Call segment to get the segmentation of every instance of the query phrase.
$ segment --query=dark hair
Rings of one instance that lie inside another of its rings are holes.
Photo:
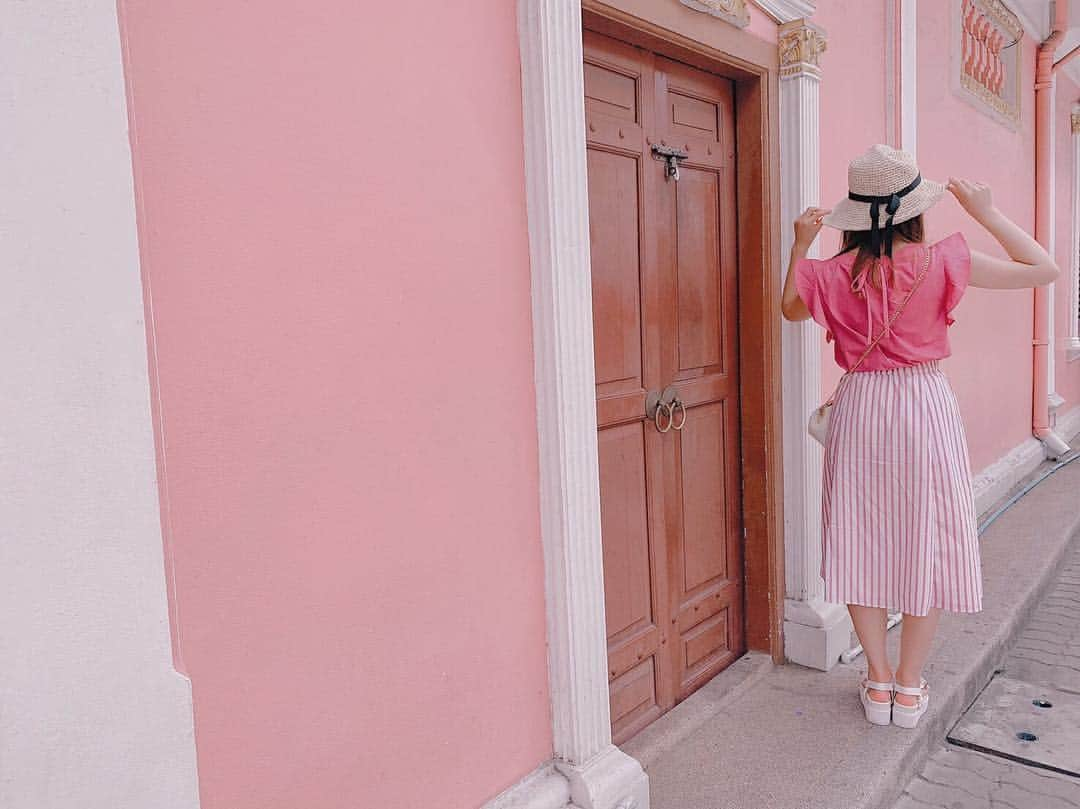
[[[875,260],[875,256],[871,248],[871,230],[849,231],[844,230],[842,234],[841,248],[836,256],[858,249],[856,258],[851,270],[852,280],[856,277],[865,263]],[[922,242],[924,238],[924,228],[923,215],[919,215],[894,226],[894,243],[898,237],[910,242]],[[869,280],[876,286],[880,286],[880,270],[877,270]]]

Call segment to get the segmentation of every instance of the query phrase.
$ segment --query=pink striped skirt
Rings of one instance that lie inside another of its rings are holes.
[[[955,396],[937,361],[911,367],[849,374],[842,380],[835,402],[826,443],[823,483],[823,541],[822,570],[826,601],[886,608],[917,616],[926,615],[932,607],[961,613],[981,610],[982,586],[977,529],[966,440]]]

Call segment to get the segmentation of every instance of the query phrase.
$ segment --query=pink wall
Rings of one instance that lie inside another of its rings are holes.
[[[778,43],[778,28],[775,21],[755,5],[748,4],[750,15],[750,22],[745,30],[757,37],[767,42],[774,43]]]
[[[465,16],[453,4],[261,3],[121,1],[145,281],[151,293],[164,494],[181,661],[192,679],[203,809],[478,806],[551,756],[522,145],[519,69],[514,3],[478,0]]]
[[[955,38],[953,15],[933,5],[920,3],[918,31],[918,148],[921,167],[927,177],[944,180],[950,175],[967,177],[991,184],[998,207],[1027,230],[1034,231],[1034,42],[1028,37],[1015,47],[1024,47],[1022,122],[1019,132],[1007,128],[957,96],[951,88],[951,59]],[[966,423],[973,469],[980,470],[1014,448],[1031,434],[1032,334],[1033,295],[1032,291],[994,291],[969,289],[955,315],[957,321],[950,331],[954,355],[946,365]],[[974,249],[1004,256],[996,242],[963,212],[950,195],[926,218],[931,240],[961,229]]]
[[[820,91],[821,161],[821,206],[830,207],[847,195],[847,167],[850,159],[873,144],[891,142],[886,126],[886,20],[884,3],[867,3],[863,0],[837,0],[821,4],[813,19],[826,30],[827,49],[821,58],[823,74]],[[826,395],[832,390],[842,373],[833,360],[833,346],[825,343],[822,335],[823,390]],[[819,240],[821,255],[827,257],[835,254],[840,244],[839,232],[825,227]]]
[[[1074,282],[1070,270],[1075,252],[1080,248],[1073,240],[1071,215],[1072,211],[1072,188],[1074,167],[1073,138],[1071,131],[1071,111],[1080,100],[1080,87],[1060,69],[1057,76],[1055,129],[1056,133],[1056,258],[1063,274],[1057,282],[1055,296],[1055,338],[1053,342],[1056,353],[1056,390],[1066,401],[1058,412],[1063,414],[1080,404],[1080,359],[1069,362],[1064,349],[1064,341],[1069,337],[1069,321],[1077,319],[1077,313],[1073,310],[1070,285]]]

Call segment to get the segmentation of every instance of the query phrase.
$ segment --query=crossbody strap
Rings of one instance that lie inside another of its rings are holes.
[[[930,265],[932,248],[928,247],[922,268],[913,285],[904,299],[890,317],[888,323],[867,347],[858,360],[841,378],[833,392],[825,403],[826,406],[832,405],[843,379],[857,370],[877,346],[885,334],[889,332],[919,286],[927,275]],[[882,278],[882,283],[886,282]]]

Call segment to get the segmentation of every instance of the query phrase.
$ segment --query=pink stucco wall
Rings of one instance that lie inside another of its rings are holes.
[[[1055,338],[1053,343],[1056,354],[1056,392],[1066,400],[1058,412],[1064,413],[1080,404],[1080,358],[1069,362],[1064,343],[1069,335],[1069,320],[1076,321],[1077,313],[1072,307],[1071,284],[1076,283],[1070,271],[1076,253],[1080,248],[1075,242],[1072,231],[1072,188],[1074,173],[1073,137],[1071,131],[1071,112],[1080,100],[1080,86],[1071,80],[1066,72],[1059,70],[1057,77],[1055,122],[1056,158],[1056,258],[1063,273],[1056,284],[1055,301]]]
[[[755,36],[767,42],[774,43],[778,42],[778,29],[775,21],[754,4],[748,4],[750,15],[750,22],[746,29]]]
[[[1022,116],[1020,129],[1011,130],[956,95],[952,88],[952,55],[956,48],[955,20],[948,10],[929,4],[920,4],[918,32],[918,150],[921,167],[927,176],[944,180],[951,174],[990,183],[998,207],[1029,232],[1034,230],[1034,114],[1033,95],[1035,42],[1026,37],[1016,47],[1023,47]],[[945,364],[965,418],[973,469],[985,468],[1031,435],[1032,335],[1033,295],[1031,291],[990,291],[971,288],[955,314],[957,322],[950,330],[954,356]],[[963,212],[950,195],[926,218],[931,240],[961,229],[974,249],[1004,256],[994,239]]]
[[[551,756],[523,166],[519,64],[514,3],[475,0],[466,16],[454,4],[262,3],[121,1],[145,283],[152,296],[152,343],[167,531],[179,654],[192,680],[203,809],[478,806]]]
[[[889,143],[885,97],[886,41],[885,3],[868,4],[861,0],[836,0],[820,5],[813,21],[823,27],[827,36],[827,49],[821,58],[823,76],[820,88],[821,166],[820,182],[822,207],[830,207],[847,195],[847,166],[851,158],[875,143]],[[826,394],[834,388],[842,373],[833,358],[833,345],[826,344],[822,333],[822,390]],[[834,256],[840,246],[840,233],[830,228],[824,228],[818,241],[822,257]],[[858,70],[848,70],[845,65],[861,65]]]

